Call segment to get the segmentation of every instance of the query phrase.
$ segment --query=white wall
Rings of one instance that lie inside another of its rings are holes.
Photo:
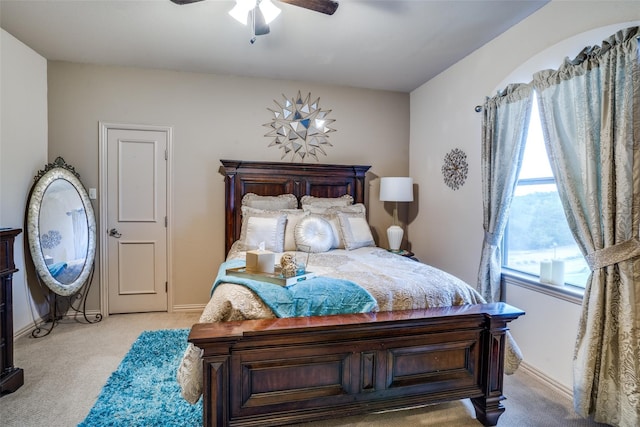
[[[62,156],[77,169],[86,188],[98,186],[98,122],[173,126],[173,247],[172,282],[175,308],[200,310],[207,300],[219,264],[224,258],[224,176],[219,173],[220,159],[280,161],[282,151],[268,145],[272,141],[263,135],[268,131],[263,125],[272,119],[268,107],[275,108],[274,100],[282,101],[282,93],[291,98],[299,92],[320,98],[320,108],[331,111],[328,117],[335,119],[329,139],[333,146],[327,149],[327,156],[319,158],[321,163],[364,164],[372,166],[368,175],[369,219],[382,246],[386,244],[386,229],[392,221],[391,214],[378,199],[378,176],[407,174],[409,169],[409,93],[368,90],[300,82],[133,68],[97,66],[62,62],[50,62],[48,79],[49,97],[49,157]],[[87,307],[98,308],[98,279],[96,274]],[[99,206],[94,202],[94,212],[99,213]]]
[[[474,112],[474,108],[509,83],[530,81],[532,73],[544,68],[557,68],[566,56],[575,57],[585,45],[598,44],[618,29],[634,25],[633,20],[640,20],[640,8],[637,1],[571,1],[553,1],[537,12],[411,93],[410,172],[419,188],[420,210],[408,228],[413,250],[420,259],[455,274],[475,287],[483,237],[480,159],[481,114]],[[512,331],[525,356],[525,363],[540,374],[555,382],[561,389],[570,390],[572,381],[572,358],[580,307],[574,303],[510,285],[507,290],[507,302],[526,310],[527,314],[511,324]],[[469,165],[468,182],[458,191],[451,191],[443,182],[440,170],[445,154],[455,147],[466,152]],[[593,30],[610,25],[607,29]]]
[[[47,162],[47,63],[45,59],[4,30],[0,30],[0,95],[1,101],[0,118],[0,227],[24,228],[25,207],[34,176]],[[26,238],[24,230],[17,238],[14,250],[16,267],[20,270],[13,275],[13,298],[14,332],[29,327],[32,321],[30,306],[30,296],[25,275],[25,243]]]

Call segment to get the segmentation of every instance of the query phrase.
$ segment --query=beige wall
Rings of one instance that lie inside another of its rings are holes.
[[[582,47],[599,43],[618,28],[634,25],[630,20],[640,20],[639,2],[553,1],[525,20],[411,93],[411,149],[410,172],[419,187],[420,210],[408,227],[413,250],[422,260],[452,273],[475,286],[483,237],[480,162],[480,144],[481,114],[474,112],[474,107],[483,103],[486,96],[491,96],[508,83],[531,80],[532,73],[544,68],[558,68],[565,56],[576,56]],[[508,287],[507,302],[526,310],[527,315],[512,323],[511,328],[525,355],[525,362],[563,388],[570,389],[572,380],[572,356],[580,307],[573,303],[520,288]],[[440,171],[444,155],[453,148],[460,148],[466,152],[469,165],[469,181],[460,189],[454,192],[444,185]],[[543,340],[540,334],[530,334],[531,330],[546,331],[549,335]],[[600,31],[589,31],[611,24],[618,24]],[[591,33],[576,38],[587,30]]]
[[[28,194],[35,175],[47,163],[47,64],[45,59],[5,31],[0,29],[0,96],[1,100],[0,115],[0,227],[24,228],[24,220]],[[14,331],[20,331],[31,327],[33,319],[30,306],[32,293],[36,295],[36,300],[41,300],[41,293],[37,285],[30,289],[27,283],[27,272],[25,266],[26,233],[24,232],[17,237],[14,249],[15,263],[19,271],[13,275],[13,297]]]
[[[267,107],[275,107],[274,100],[294,96],[300,90],[303,96],[319,97],[321,109],[330,110],[336,132],[329,135],[332,146],[320,162],[346,164],[351,163],[372,165],[369,176],[370,202],[369,219],[377,235],[382,236],[381,245],[386,245],[386,230],[392,219],[378,200],[376,176],[408,174],[409,164],[409,94],[387,92],[286,81],[141,69],[95,66],[61,62],[49,62],[49,157],[62,156],[79,171],[85,187],[98,187],[98,122],[173,126],[173,273],[174,307],[181,309],[196,308],[206,303],[217,268],[224,257],[223,234],[224,182],[219,170],[219,159],[280,160],[281,151],[268,146],[270,139],[263,136],[268,129],[261,125],[272,120]],[[99,306],[97,277],[90,295],[89,306],[94,309]]]

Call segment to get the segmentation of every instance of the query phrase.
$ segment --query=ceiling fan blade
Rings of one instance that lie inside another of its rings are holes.
[[[179,5],[183,5],[198,2],[203,0],[169,0],[172,2]]]
[[[329,0],[278,0],[282,2],[293,5],[307,9],[322,13],[329,15],[333,15],[337,9],[339,5],[337,1]]]

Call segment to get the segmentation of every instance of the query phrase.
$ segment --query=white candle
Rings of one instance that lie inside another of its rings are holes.
[[[565,283],[564,275],[565,269],[564,261],[560,260],[555,260],[555,258],[552,262],[551,275],[552,275],[551,279],[551,283],[555,285],[564,285]]]
[[[542,260],[540,263],[540,282],[545,283],[550,283],[552,278],[552,262],[549,260]]]

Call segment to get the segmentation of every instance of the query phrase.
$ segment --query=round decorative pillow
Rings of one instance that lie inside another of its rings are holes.
[[[325,252],[331,249],[334,239],[332,227],[328,221],[318,216],[310,215],[300,220],[296,226],[295,231],[295,238],[296,244],[299,248],[303,247],[312,253],[316,253]]]

